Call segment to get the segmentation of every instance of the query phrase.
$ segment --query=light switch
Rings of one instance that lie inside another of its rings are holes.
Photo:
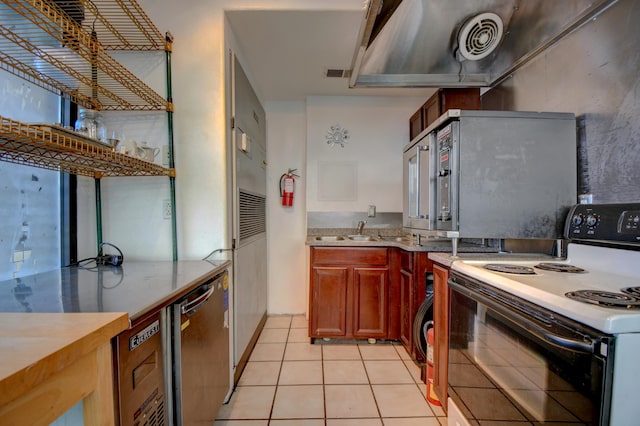
[[[250,152],[250,140],[247,134],[242,132],[240,142],[240,148],[243,152],[248,153]]]

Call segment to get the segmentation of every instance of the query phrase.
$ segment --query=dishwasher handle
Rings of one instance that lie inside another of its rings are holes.
[[[199,296],[193,300],[180,306],[180,313],[189,317],[193,315],[206,304],[208,300],[215,290],[215,285],[210,285],[209,289],[203,294]]]

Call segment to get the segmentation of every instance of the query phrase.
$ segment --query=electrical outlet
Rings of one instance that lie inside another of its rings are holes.
[[[163,200],[163,219],[171,219],[172,215],[172,205],[171,200],[166,199],[168,200]]]
[[[374,205],[369,205],[368,208],[368,217],[375,217],[376,215],[376,206]]]

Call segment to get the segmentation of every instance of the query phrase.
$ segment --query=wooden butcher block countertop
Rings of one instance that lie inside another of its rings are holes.
[[[130,327],[127,313],[0,313],[0,424],[49,424],[80,400],[84,400],[84,413],[85,425],[113,425],[112,363],[110,339]]]

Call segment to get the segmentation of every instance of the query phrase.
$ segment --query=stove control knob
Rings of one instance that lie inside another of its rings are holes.
[[[578,226],[580,226],[584,221],[584,216],[581,214],[575,214],[572,219],[572,224],[577,227]]]
[[[586,218],[586,225],[589,227],[594,227],[598,224],[599,220],[599,218],[597,215],[593,214],[589,214]]]

